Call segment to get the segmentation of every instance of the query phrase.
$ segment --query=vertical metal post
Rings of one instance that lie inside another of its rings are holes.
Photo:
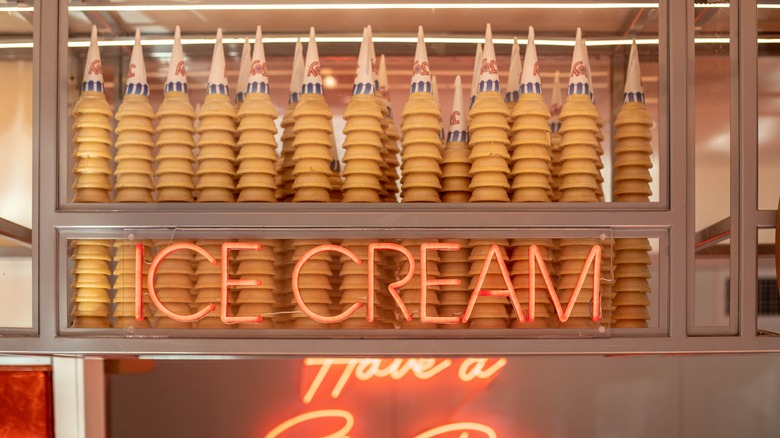
[[[737,7],[733,7],[736,17],[732,16],[732,35],[737,34],[737,41],[732,40],[731,49],[736,48],[739,56],[734,70],[737,74],[732,76],[732,89],[735,94],[732,106],[732,151],[736,151],[737,162],[732,161],[732,223],[732,291],[738,291],[739,314],[738,329],[741,337],[754,338],[757,332],[757,273],[758,179],[758,128],[757,75],[757,0],[738,0]],[[733,288],[735,267],[739,274],[737,288]],[[733,237],[738,235],[738,242],[734,242]],[[732,62],[737,58],[732,55]],[[738,221],[733,219],[738,214]]]

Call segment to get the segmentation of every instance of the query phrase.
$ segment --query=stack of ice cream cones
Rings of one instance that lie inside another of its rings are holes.
[[[146,257],[150,252],[151,247],[149,242],[129,240],[117,240],[112,244],[116,249],[113,259],[115,263],[113,274],[115,278],[113,286],[115,293],[112,301],[115,306],[111,316],[115,318],[113,326],[117,328],[127,328],[131,327],[144,328],[152,327],[148,318],[151,312],[150,300],[147,293],[147,284],[148,264]],[[136,244],[142,244],[145,257],[142,264],[141,286],[143,293],[144,320],[140,321],[135,320],[135,273]]]
[[[652,121],[646,109],[636,44],[632,44],[624,93],[623,105],[615,122],[616,130],[614,200],[618,202],[649,202],[651,191],[649,187],[652,149],[650,143]],[[628,328],[638,328],[647,327],[650,286],[648,285],[650,258],[648,253],[651,249],[649,241],[643,238],[617,239],[615,247],[615,284],[613,288],[615,309],[612,315],[615,327]]]
[[[573,293],[589,253],[592,247],[601,243],[598,239],[582,239],[571,238],[559,240],[560,253],[559,258],[560,264],[558,272],[558,283],[556,288],[559,296],[562,308],[566,308],[569,303],[573,298]],[[581,290],[577,297],[571,314],[567,321],[559,323],[561,328],[593,328],[599,325],[592,320],[591,302],[594,298],[593,280],[594,268],[590,266]]]
[[[508,122],[509,112],[500,93],[498,71],[489,23],[486,32],[486,40],[478,78],[477,95],[473,106],[469,112],[470,118],[469,133],[471,170],[471,193],[470,202],[509,202],[508,192],[510,188],[508,177],[509,173],[508,161],[511,157],[508,150],[509,142],[508,134],[509,130]]]
[[[551,157],[549,113],[541,92],[541,80],[534,40],[534,29],[530,26],[524,67],[522,73],[519,99],[513,109],[511,118],[514,122],[511,128],[511,138],[510,147],[512,154],[510,161],[512,165],[512,202],[550,202]]]
[[[252,70],[252,63],[253,59],[251,47],[249,41],[245,38],[242,48],[242,52],[239,64],[239,71],[237,79],[235,99],[234,104],[236,112],[238,113],[246,95],[249,82],[250,70]],[[261,40],[262,35],[256,35],[256,43]],[[260,31],[260,26],[258,26],[258,34]]]
[[[512,110],[518,101],[520,94],[520,84],[521,74],[523,70],[523,65],[520,53],[520,49],[517,38],[514,38],[511,51],[510,60],[510,64],[505,95],[505,101],[510,112],[510,117],[509,124],[512,125],[514,121],[512,118]]]
[[[75,179],[73,186],[73,202],[98,203],[110,202],[112,186],[110,179],[112,171],[111,167],[112,121],[113,114],[104,94],[104,85],[101,60],[97,43],[97,29],[93,25],[90,46],[88,51],[80,96],[73,111],[75,119],[73,126],[74,130],[74,147],[73,157],[75,161],[74,169]]]
[[[333,290],[331,280],[332,275],[331,264],[331,252],[320,252],[308,260],[302,267],[298,280],[298,285],[302,300],[311,311],[321,316],[328,317],[332,315],[331,311],[332,301],[331,295]],[[291,311],[290,316],[291,321],[290,328],[303,329],[324,329],[331,328],[330,324],[322,323],[312,319],[299,308],[290,290],[282,304],[286,309]],[[292,252],[290,268],[290,278],[292,278],[292,267],[312,248],[329,242],[318,240],[307,240],[301,239],[292,241]]]
[[[199,152],[197,158],[198,163],[197,176],[198,202],[234,202],[235,181],[236,141],[235,111],[229,97],[221,30],[219,28],[217,35],[207,87],[207,94],[205,100],[198,113]]]
[[[415,57],[410,95],[402,114],[402,135],[401,192],[402,202],[440,202],[439,192],[440,186],[439,178],[441,174],[440,163],[442,158],[441,151],[441,114],[433,97],[430,70],[422,27],[418,31],[418,39]]]
[[[429,323],[425,323],[420,320],[420,314],[422,306],[421,287],[422,264],[421,257],[421,244],[431,241],[427,239],[403,239],[400,244],[411,251],[416,268],[414,275],[411,280],[399,289],[401,299],[404,303],[412,317],[412,321],[401,320],[400,327],[407,329],[433,329],[439,326]],[[436,317],[441,316],[438,311],[441,304],[438,297],[440,286],[430,284],[427,288],[426,301],[426,314],[430,317]],[[441,260],[437,251],[428,251],[426,263],[427,278],[438,278],[442,276],[439,270],[438,265]],[[400,278],[404,278],[409,271],[409,264],[404,258],[399,267]]]
[[[570,75],[568,95],[560,113],[561,127],[561,168],[559,172],[561,179],[559,189],[561,193],[560,202],[598,202],[601,185],[599,181],[602,164],[599,153],[600,147],[600,130],[597,123],[599,116],[591,100],[589,73],[587,69],[587,62],[581,41],[581,32],[578,27]]]
[[[294,165],[292,174],[294,181],[292,188],[294,192],[293,202],[330,202],[330,191],[332,187],[330,181],[332,156],[330,150],[335,146],[332,141],[332,114],[324,98],[319,58],[313,27],[310,33],[310,41],[307,49],[301,98],[294,111],[295,126],[293,130],[295,137],[293,141],[294,152],[292,158]]]
[[[375,293],[379,290],[379,281],[375,278],[368,279],[368,251],[367,246],[372,241],[361,239],[344,239],[340,245],[351,251],[364,262],[358,265],[352,259],[345,255],[336,255],[342,263],[338,276],[341,278],[340,289],[341,294],[338,298],[338,309],[333,313],[340,313],[348,309],[355,303],[362,303],[361,307],[341,324],[341,329],[367,329],[382,328],[382,324],[378,318],[377,306],[374,307],[375,320],[371,322],[367,321],[368,301],[368,286],[367,281],[373,281]]]
[[[217,305],[215,309],[203,318],[195,323],[195,327],[200,329],[223,328],[235,328],[235,325],[225,324],[221,319],[221,284],[222,240],[210,240],[196,240],[196,245],[200,246],[216,259],[217,265],[213,264],[199,254],[196,259],[197,266],[195,270],[196,281],[194,287],[195,296],[192,311],[200,311],[211,303]],[[232,290],[228,292],[229,316],[234,316],[233,308],[236,301]],[[235,270],[233,265],[229,263],[229,277],[235,277]],[[236,255],[231,252],[231,256]]]
[[[268,93],[269,89],[265,55],[263,47],[261,28],[257,26],[256,41],[250,64],[251,71],[247,72],[247,86],[245,97],[237,114],[239,121],[238,130],[239,138],[237,144],[239,149],[237,175],[240,179],[237,185],[239,202],[276,202],[276,164],[277,160],[275,135],[277,131],[275,121],[278,115]]]
[[[523,315],[528,319],[530,312],[529,253],[530,246],[535,244],[539,248],[543,261],[549,269],[553,256],[550,248],[553,244],[552,239],[513,239],[509,242],[512,247],[511,260],[512,264],[510,274],[520,304],[527,314]],[[548,327],[550,318],[552,314],[552,308],[541,267],[536,266],[535,271],[534,320],[521,323],[518,319],[514,309],[511,314],[512,319],[511,328],[543,328]]]
[[[381,202],[380,195],[384,188],[381,182],[384,173],[381,165],[384,161],[381,152],[384,146],[381,137],[384,133],[381,123],[384,118],[374,94],[374,83],[372,77],[367,36],[367,30],[364,30],[364,38],[359,57],[357,73],[353,87],[353,93],[344,115],[346,122],[344,130],[345,139],[343,147],[345,148],[344,163],[343,202]]]
[[[486,329],[507,328],[510,315],[508,308],[511,304],[509,298],[505,296],[491,296],[479,296],[474,306],[469,319],[469,328],[482,328]],[[470,267],[468,274],[471,279],[467,290],[474,291],[478,286],[478,282],[481,272],[489,251],[493,244],[498,245],[502,256],[505,261],[509,260],[506,249],[509,245],[509,241],[505,239],[473,239],[468,242],[471,250],[469,257]],[[497,261],[491,260],[483,283],[479,291],[506,290],[508,286],[501,272]]]
[[[398,183],[399,175],[397,169],[399,164],[398,155],[400,151],[399,144],[400,135],[395,125],[392,108],[390,103],[389,86],[385,56],[383,54],[380,58],[378,72],[378,80],[379,88],[376,96],[379,101],[382,113],[385,119],[383,126],[385,135],[383,139],[384,144],[383,153],[384,162],[386,163],[385,174],[387,181],[384,187],[387,193],[386,202],[397,202],[397,198],[399,191]]]
[[[449,128],[445,148],[443,153],[441,183],[442,201],[447,203],[456,202],[468,202],[470,197],[470,187],[471,177],[469,173],[470,167],[469,155],[468,132],[466,124],[467,115],[464,104],[462,88],[460,76],[456,76],[455,81],[453,99],[453,108],[449,118]]]
[[[152,194],[154,190],[152,163],[154,159],[152,151],[154,144],[153,136],[154,132],[153,120],[154,112],[148,100],[149,91],[140,39],[140,31],[137,30],[128,73],[126,94],[117,112],[116,142],[117,152],[114,158],[117,164],[114,173],[116,177],[116,187],[115,202],[153,202]]]
[[[294,193],[292,187],[294,180],[292,173],[294,168],[294,163],[292,159],[294,151],[293,142],[295,135],[293,131],[295,126],[294,111],[299,101],[302,85],[304,70],[303,50],[300,40],[297,40],[295,47],[289,93],[288,105],[281,122],[282,133],[281,137],[282,143],[282,148],[277,168],[277,189],[276,198],[280,201],[292,201]]]
[[[259,316],[263,317],[263,321],[258,323],[239,323],[237,328],[248,328],[252,329],[267,328],[274,328],[273,315],[278,304],[274,293],[277,270],[274,249],[280,244],[278,240],[252,240],[262,245],[261,251],[243,250],[238,252],[236,256],[237,269],[235,274],[242,280],[258,280],[261,284],[257,286],[241,286],[237,288],[237,294],[236,303],[238,308],[236,317],[250,317]]]
[[[187,251],[174,251],[168,255],[164,261],[159,264],[156,274],[155,283],[155,289],[160,301],[171,311],[180,315],[187,315],[191,314],[193,299],[193,286],[194,270],[193,265],[194,261],[192,252]],[[154,308],[154,328],[191,328],[193,323],[177,321],[166,316],[159,309]],[[157,240],[152,242],[159,252],[172,243],[168,240]]]
[[[110,255],[111,242],[107,240],[87,239],[71,240],[73,251],[71,257],[74,262],[74,267],[71,272],[73,279],[71,287],[73,294],[71,298],[72,305],[71,316],[71,326],[78,328],[109,328],[110,303],[111,301],[109,293],[111,287],[109,283],[111,254]]]
[[[560,178],[561,160],[561,143],[562,137],[560,133],[561,122],[559,117],[563,103],[560,81],[560,72],[556,70],[555,75],[551,103],[549,109],[551,116],[550,122],[551,136],[551,174],[552,178],[551,185],[552,192],[550,197],[553,202],[559,202],[561,195],[560,188],[561,176]]]
[[[187,79],[180,39],[180,28],[176,26],[174,41],[168,73],[164,88],[164,97],[156,116],[158,121],[156,146],[158,150],[155,160],[157,164],[156,173],[157,202],[194,202],[193,192],[195,188],[193,181],[195,173],[193,167],[195,160],[193,151],[195,144],[193,139],[195,112],[189,100]]]

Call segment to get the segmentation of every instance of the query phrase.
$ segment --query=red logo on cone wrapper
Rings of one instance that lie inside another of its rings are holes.
[[[175,70],[175,74],[181,76],[186,76],[186,72],[185,65],[183,61],[179,61],[177,65]]]
[[[533,68],[533,75],[538,77],[539,75],[540,77],[540,72],[539,63],[537,62],[535,62]]]
[[[572,66],[571,77],[574,77],[587,76],[587,69],[583,61],[578,61]]]
[[[320,74],[320,66],[318,61],[314,61],[309,67],[307,73],[307,77],[309,76],[318,77]]]
[[[92,74],[97,75],[102,74],[102,65],[100,60],[98,59],[92,61],[88,70],[88,74]]]
[[[413,67],[413,74],[426,75],[430,75],[429,68],[429,63],[426,61],[422,62],[416,61]]]
[[[460,123],[460,119],[457,117],[461,115],[462,114],[458,111],[454,111],[451,115],[449,123],[451,124],[449,125],[455,125]]]
[[[137,66],[133,63],[131,63],[128,68],[128,71],[127,78],[131,78],[136,76],[135,75],[134,71],[136,67]]]
[[[250,75],[254,76],[256,75],[267,76],[267,74],[266,63],[262,63],[258,60],[254,60],[252,64],[250,70]]]
[[[484,74],[496,74],[498,73],[496,60],[492,60],[488,61],[487,58],[484,58],[481,63],[481,72]]]

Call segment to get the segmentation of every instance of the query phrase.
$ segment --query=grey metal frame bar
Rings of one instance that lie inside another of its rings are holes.
[[[66,188],[60,183],[67,156],[65,116],[68,24],[67,0],[56,1],[57,8],[40,8],[40,0],[36,1],[35,203],[34,264],[36,271],[36,336],[10,336],[0,331],[0,350],[20,353],[234,355],[276,356],[333,355],[410,355],[637,354],[715,353],[780,351],[780,338],[755,336],[755,314],[755,274],[744,273],[756,267],[755,229],[774,225],[771,212],[758,212],[755,201],[756,184],[747,184],[755,163],[755,85],[744,81],[756,63],[755,0],[742,1],[731,27],[738,26],[740,50],[732,50],[732,62],[738,63],[741,75],[730,84],[737,97],[737,118],[732,119],[732,133],[738,133],[740,160],[731,164],[740,168],[732,185],[732,217],[732,235],[738,234],[740,313],[740,336],[707,336],[692,326],[694,275],[694,192],[693,119],[694,85],[693,1],[660,1],[659,81],[661,149],[661,202],[648,204],[565,205],[432,205],[285,205],[263,206],[262,212],[252,205],[200,206],[194,216],[190,206],[166,205],[140,206],[117,204],[86,206],[63,203]],[[246,337],[224,338],[224,332],[198,331],[204,338],[186,337],[163,331],[151,338],[127,331],[121,336],[57,326],[63,311],[59,294],[67,284],[67,270],[63,264],[64,243],[69,236],[122,236],[131,230],[151,231],[162,228],[219,229],[224,233],[261,232],[273,237],[337,235],[346,232],[384,237],[491,234],[522,231],[543,234],[552,228],[588,230],[611,229],[616,236],[647,235],[661,239],[662,307],[659,330],[612,330],[604,334],[570,331],[544,332],[545,338],[528,338],[537,332],[495,331],[461,334],[442,331],[405,332],[335,331],[326,334],[289,330]]]

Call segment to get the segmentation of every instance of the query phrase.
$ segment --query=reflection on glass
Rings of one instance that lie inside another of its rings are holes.
[[[728,223],[721,223],[725,228],[716,225],[730,215],[730,99],[729,16],[730,8],[696,8],[695,17],[695,94],[695,225],[697,233],[695,313],[694,326],[699,327],[729,326],[729,309],[725,306],[728,302],[727,284],[730,272],[728,241],[722,241],[721,233],[728,231]],[[720,37],[726,42],[717,42]]]
[[[758,234],[758,248],[757,273],[758,277],[757,292],[757,329],[759,334],[780,335],[780,294],[778,290],[778,285],[775,258],[775,237],[776,231],[772,229],[759,229]]]
[[[780,41],[776,37],[780,27],[780,9],[759,8],[757,12],[758,56],[758,64],[756,77],[758,92],[758,203],[758,209],[770,210],[777,209],[780,196],[780,173],[776,171],[780,166],[780,150],[777,146],[780,141],[780,122],[780,89],[778,85],[780,81]],[[776,0],[769,0],[760,2],[769,5],[780,5]]]
[[[0,150],[4,158],[0,162],[0,226],[17,230],[16,224],[28,229],[32,227],[33,93],[33,62],[32,57],[33,13],[30,7],[18,10],[0,12],[0,93],[4,103],[0,107]],[[6,238],[0,232],[0,331],[4,328],[29,328],[33,326],[32,280],[32,262],[29,244]]]

